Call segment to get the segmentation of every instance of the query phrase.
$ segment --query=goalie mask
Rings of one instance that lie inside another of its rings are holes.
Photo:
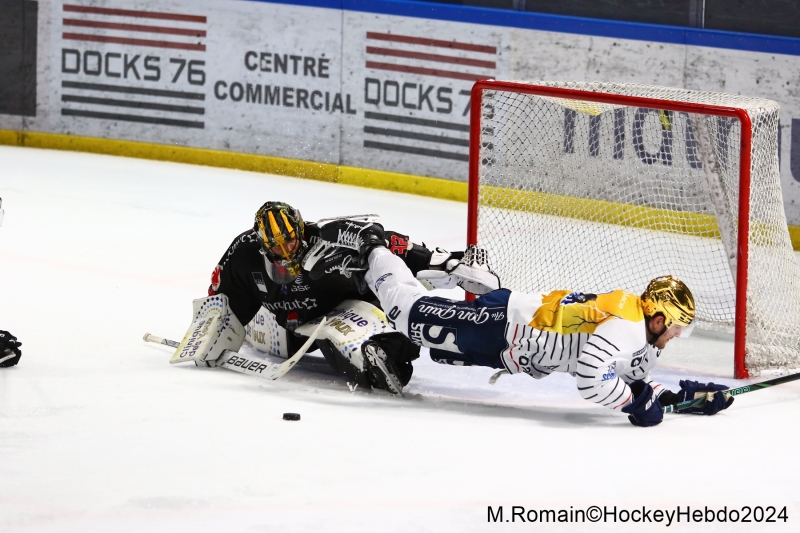
[[[281,202],[267,202],[256,212],[254,229],[262,244],[261,252],[265,257],[265,264],[268,275],[276,283],[283,285],[291,283],[301,273],[301,261],[308,247],[304,239],[304,223],[299,211],[291,206]]]
[[[688,287],[679,279],[670,275],[654,278],[648,285],[641,297],[644,314],[648,317],[652,317],[658,313],[664,314],[665,320],[665,328],[669,328],[674,325],[681,326],[680,337],[688,337],[694,327],[695,311],[695,304],[693,296]]]

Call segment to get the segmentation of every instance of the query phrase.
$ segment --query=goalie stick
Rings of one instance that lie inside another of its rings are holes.
[[[288,359],[281,363],[273,363],[264,359],[254,359],[240,355],[236,352],[226,350],[216,362],[216,366],[270,380],[277,380],[289,371],[305,354],[317,338],[321,329],[326,324],[326,318],[322,317],[321,322],[316,327],[303,345]],[[146,342],[152,342],[175,348],[179,346],[178,342],[146,333],[143,338]]]
[[[764,381],[724,391],[722,391],[726,397],[735,396],[789,382],[800,379],[800,373],[796,373],[771,379]],[[683,409],[700,405],[707,399],[704,397],[682,402],[675,405],[665,406],[663,409],[664,413],[671,413]]]

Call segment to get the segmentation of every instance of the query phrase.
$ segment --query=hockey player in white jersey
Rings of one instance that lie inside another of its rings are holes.
[[[703,404],[682,412],[712,415],[730,406],[734,399],[721,393],[728,386],[685,380],[680,382],[681,388],[676,394],[653,380],[649,372],[656,364],[662,350],[673,337],[689,335],[695,316],[695,304],[688,287],[672,275],[653,279],[641,296],[620,290],[602,294],[586,294],[563,290],[545,294],[525,293],[501,289],[488,292],[472,302],[426,296],[404,264],[385,249],[381,226],[365,224],[356,237],[322,234],[323,238],[339,245],[357,248],[361,259],[369,268],[365,278],[369,287],[378,297],[393,327],[417,345],[429,347],[432,358],[460,365],[477,365],[498,368],[510,373],[525,373],[539,380],[554,372],[566,372],[576,377],[577,389],[584,399],[629,415],[630,422],[637,426],[651,426],[660,423],[663,417],[662,405],[672,405],[699,397],[707,399]],[[464,257],[470,272],[491,272],[482,254],[472,249]]]

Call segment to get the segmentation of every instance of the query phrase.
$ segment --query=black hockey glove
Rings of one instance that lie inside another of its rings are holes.
[[[729,386],[710,383],[702,383],[690,380],[681,380],[679,384],[681,388],[679,392],[675,395],[676,399],[675,404],[693,400],[706,395],[706,401],[697,406],[679,410],[674,412],[682,414],[697,414],[710,416],[730,407],[735,399],[731,396],[727,397],[722,391],[727,390]]]
[[[651,386],[641,381],[638,381],[631,384],[631,389],[635,396],[635,398],[633,402],[622,408],[622,412],[629,414],[628,418],[631,424],[641,427],[648,427],[657,425],[663,421],[663,410],[658,398],[655,394]]]
[[[335,245],[357,251],[359,260],[359,266],[363,268],[367,267],[367,259],[373,248],[386,246],[385,234],[382,225],[374,222],[366,222],[350,220],[336,220],[320,227],[320,238]]]
[[[21,357],[21,352],[20,347],[22,343],[18,341],[16,337],[10,334],[9,332],[0,330],[0,368],[10,367],[18,364]]]

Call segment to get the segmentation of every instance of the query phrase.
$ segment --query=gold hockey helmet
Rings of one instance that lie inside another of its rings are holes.
[[[688,287],[679,279],[670,275],[666,275],[651,280],[641,297],[644,314],[650,318],[660,312],[665,316],[665,325],[668,329],[674,324],[684,327],[690,326],[695,318],[695,304],[693,296]]]
[[[282,202],[267,202],[256,212],[254,230],[262,244],[261,252],[268,258],[267,272],[272,280],[280,284],[288,284],[298,276],[301,270],[301,261],[307,247],[304,237],[305,225],[300,212],[292,206]]]

